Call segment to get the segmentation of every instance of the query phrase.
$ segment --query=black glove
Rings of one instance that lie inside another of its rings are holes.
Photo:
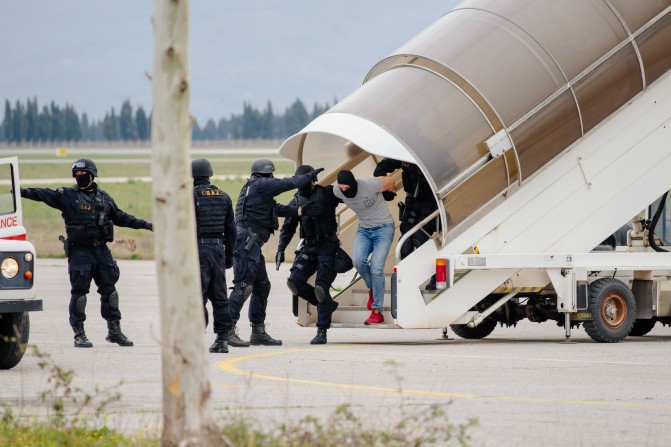
[[[142,227],[145,229],[153,232],[153,224],[149,222],[145,222],[144,226]]]
[[[391,191],[383,191],[382,194],[385,201],[393,201],[397,194],[395,192]]]
[[[324,207],[321,203],[313,202],[309,202],[301,207],[301,216],[313,217],[318,216],[324,213]]]
[[[284,250],[278,250],[275,257],[276,269],[277,270],[279,270],[280,265],[285,261],[285,257]]]
[[[307,174],[311,176],[312,181],[317,181],[317,178],[318,174],[325,170],[323,169],[325,168],[319,168],[314,170]]]
[[[228,269],[232,268],[233,266],[233,258],[226,258],[225,261],[225,268]]]

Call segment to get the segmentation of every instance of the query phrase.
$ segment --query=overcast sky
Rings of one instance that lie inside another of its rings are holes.
[[[246,101],[261,110],[270,99],[277,114],[297,98],[302,99],[310,110],[315,102],[333,104],[333,98],[342,99],[360,85],[369,69],[456,5],[459,0],[191,0],[190,57],[192,86],[191,97],[192,113],[202,125],[209,118],[217,119],[241,111]],[[40,108],[53,99],[58,105],[73,104],[78,112],[100,120],[113,106],[118,114],[123,99],[130,99],[134,107],[142,105],[148,112],[151,108],[151,86],[143,73],[152,71],[153,30],[151,24],[153,0],[92,1],[88,0],[6,0],[0,18],[0,100],[23,101],[36,96]]]

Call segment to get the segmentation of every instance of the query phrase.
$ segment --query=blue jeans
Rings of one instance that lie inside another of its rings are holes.
[[[384,267],[387,256],[394,238],[394,234],[395,228],[393,223],[370,228],[363,228],[359,226],[354,240],[353,255],[353,264],[369,289],[373,292],[374,303],[372,307],[382,312],[383,308],[385,283]],[[368,259],[371,254],[370,263]]]

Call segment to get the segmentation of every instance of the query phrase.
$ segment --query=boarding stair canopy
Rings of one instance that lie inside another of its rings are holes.
[[[398,324],[403,327],[441,327],[460,319],[472,304],[520,272],[473,272],[457,291],[448,291],[427,302],[414,288],[430,274],[434,258],[473,250],[500,252],[588,251],[671,187],[669,159],[669,132],[671,77],[671,0],[579,0],[568,2],[552,0],[473,0],[462,3],[371,69],[362,86],[282,144],[280,154],[298,163],[326,167],[322,183],[332,183],[339,168],[351,168],[357,177],[371,177],[376,161],[385,156],[418,164],[435,192],[443,232],[434,244],[426,244],[398,265],[399,275],[411,276],[409,264],[424,277],[399,284]],[[424,303],[419,313],[415,301]],[[459,292],[459,299],[447,300]]]

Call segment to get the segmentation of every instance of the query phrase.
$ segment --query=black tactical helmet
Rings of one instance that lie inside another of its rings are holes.
[[[212,167],[210,163],[207,159],[197,159],[192,161],[192,178],[201,177],[205,177],[207,178],[212,177],[213,173]]]
[[[75,171],[84,171],[90,173],[93,177],[97,177],[97,168],[95,164],[92,160],[88,159],[79,159],[72,164],[72,177],[75,177]]]
[[[302,175],[307,174],[313,171],[314,169],[312,166],[308,165],[302,165],[298,167],[295,172],[295,175]]]
[[[251,166],[251,174],[271,174],[275,169],[273,162],[269,159],[261,158],[254,161]]]

